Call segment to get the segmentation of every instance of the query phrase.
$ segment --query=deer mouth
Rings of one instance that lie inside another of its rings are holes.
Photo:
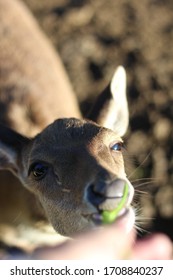
[[[134,191],[132,186],[129,182],[119,179],[117,179],[108,186],[107,185],[106,191],[102,192],[101,194],[95,191],[93,187],[91,187],[90,191],[92,192],[91,197],[93,202],[97,209],[97,213],[92,213],[92,218],[93,222],[97,225],[110,224],[115,222],[121,219],[125,223],[126,223],[127,228],[131,229],[134,225],[135,221],[135,216],[134,211],[131,205],[132,203]]]
[[[92,216],[92,219],[96,225],[110,224],[115,222],[121,219],[123,219],[127,217],[132,214],[132,212],[134,213],[133,207],[131,206],[127,207],[125,207],[122,209],[121,210],[118,214],[115,219],[107,222],[106,223],[103,217],[103,212],[105,211],[100,211],[99,209],[98,213],[94,213]]]
[[[121,224],[121,226],[127,233],[131,231],[134,226],[135,222],[135,213],[132,206],[126,206],[128,207],[124,207],[118,214],[115,220],[111,222],[112,223],[117,223],[117,222]],[[109,223],[105,223],[105,221],[103,219],[102,211],[99,211],[99,212],[92,215],[92,220],[96,226],[101,226],[105,224],[110,224],[110,222]]]

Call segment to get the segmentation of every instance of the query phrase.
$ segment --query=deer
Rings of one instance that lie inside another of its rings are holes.
[[[132,205],[134,189],[127,177],[124,164],[123,149],[123,137],[127,131],[129,120],[128,104],[126,93],[126,73],[123,66],[118,66],[109,84],[98,97],[86,119],[82,116],[76,95],[73,90],[67,74],[60,57],[26,6],[17,0],[0,0],[0,232],[4,225],[15,227],[21,224],[33,224],[42,221],[50,225],[60,235],[70,237],[80,232],[93,229],[101,224],[101,218],[100,211],[114,208],[122,194],[125,181],[129,186],[128,201],[118,218],[127,216],[127,227],[132,228],[135,222],[135,215]]]

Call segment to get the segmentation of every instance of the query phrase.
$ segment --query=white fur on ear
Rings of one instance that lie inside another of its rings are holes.
[[[122,66],[118,66],[113,76],[112,80],[110,84],[110,90],[112,95],[112,99],[109,105],[109,109],[106,117],[104,121],[104,126],[113,130],[121,136],[123,136],[125,133],[127,129],[129,121],[128,105],[126,95],[126,74],[125,70]]]
[[[126,99],[126,72],[123,66],[118,66],[112,78],[112,80],[110,86],[111,91],[112,95],[115,100],[119,97],[115,95],[117,94],[115,93],[121,93],[121,97]]]

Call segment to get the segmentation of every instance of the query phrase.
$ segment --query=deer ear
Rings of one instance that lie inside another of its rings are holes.
[[[98,123],[100,125],[113,130],[121,136],[123,136],[125,133],[127,129],[129,121],[129,116],[127,100],[126,95],[126,74],[125,69],[121,66],[119,66],[116,70],[110,83],[106,89],[100,94],[90,114],[89,113],[89,118],[94,121]]]
[[[30,141],[29,139],[14,131],[2,125],[0,125],[0,169],[8,169],[11,171],[17,176],[19,175],[19,170],[20,158],[21,152],[25,144],[26,145]]]

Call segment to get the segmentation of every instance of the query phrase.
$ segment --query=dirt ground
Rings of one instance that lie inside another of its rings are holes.
[[[166,233],[173,239],[173,140],[172,120],[173,116],[173,0],[167,0],[90,0],[23,0],[30,8],[39,22],[42,28],[59,51],[79,100],[84,116],[86,115],[95,97],[108,83],[116,67],[120,64],[126,68],[128,85],[127,90],[130,112],[130,124],[128,132],[125,137],[126,149],[125,156],[127,163],[128,175],[136,188],[136,204],[139,217],[138,225],[145,230],[139,236],[157,231]]]

